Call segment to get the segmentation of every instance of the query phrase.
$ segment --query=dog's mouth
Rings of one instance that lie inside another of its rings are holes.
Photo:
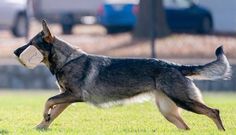
[[[17,58],[20,63],[25,67],[27,67],[22,61],[19,57]]]
[[[18,60],[25,68],[26,66],[19,57],[20,57],[21,53],[29,46],[27,45],[25,45],[15,50],[14,53],[17,57]]]
[[[14,51],[14,53],[18,58],[19,62],[24,66],[31,69],[35,68],[35,67],[41,63],[44,57],[43,56],[39,50],[35,47],[33,46],[28,45],[21,47]]]

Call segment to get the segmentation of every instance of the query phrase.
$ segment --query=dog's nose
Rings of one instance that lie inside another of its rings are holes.
[[[18,58],[20,55],[29,45],[27,45],[29,44],[25,45],[15,50],[14,53]]]
[[[18,57],[19,57],[21,53],[20,50],[21,49],[18,49],[14,51],[14,54]]]

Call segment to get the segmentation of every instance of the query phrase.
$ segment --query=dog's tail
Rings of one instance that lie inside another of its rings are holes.
[[[231,68],[231,67],[224,53],[222,45],[216,49],[215,54],[217,58],[215,61],[208,63],[209,64],[195,66],[191,65],[186,65],[176,66],[177,69],[185,76],[189,77],[193,79],[202,80],[207,80],[224,79],[230,79],[231,75],[232,75]]]

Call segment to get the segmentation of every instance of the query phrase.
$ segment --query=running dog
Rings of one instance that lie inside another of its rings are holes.
[[[161,113],[167,120],[174,124],[177,128],[186,130],[190,129],[180,116],[180,108],[199,114],[205,115],[212,119],[219,130],[225,130],[220,117],[219,110],[211,108],[204,104],[200,91],[193,82],[192,79],[202,79],[206,80],[225,79],[230,78],[231,74],[231,68],[227,59],[224,54],[222,46],[217,48],[215,52],[217,59],[205,65],[182,65],[152,58],[144,58],[140,59],[132,58],[113,58],[111,57],[88,54],[81,50],[75,49],[69,44],[52,35],[45,21],[42,21],[43,30],[40,32],[25,45],[15,50],[15,54],[24,65],[27,66],[20,58],[21,54],[28,48],[34,46],[42,54],[43,58],[40,62],[43,62],[49,69],[52,74],[56,77],[60,91],[61,93],[46,100],[42,122],[36,127],[40,129],[47,129],[55,118],[72,103],[79,102],[87,102],[99,107],[108,105],[121,104],[130,99],[136,97],[141,94],[149,94],[155,97],[155,102]]]

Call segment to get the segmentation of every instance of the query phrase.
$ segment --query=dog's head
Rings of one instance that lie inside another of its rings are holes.
[[[34,68],[36,66],[41,62],[47,62],[50,55],[53,43],[55,38],[54,37],[51,33],[46,23],[47,22],[43,20],[42,23],[43,30],[40,32],[34,37],[25,45],[15,50],[14,53],[19,59],[20,62],[25,66],[30,68]]]

